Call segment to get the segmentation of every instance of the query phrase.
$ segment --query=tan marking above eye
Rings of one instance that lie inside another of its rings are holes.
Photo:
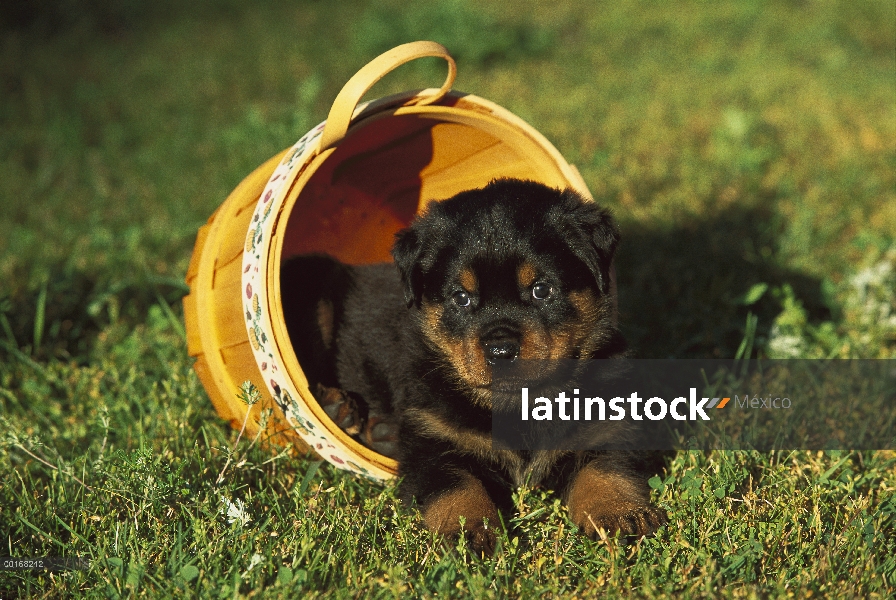
[[[519,282],[522,287],[527,288],[534,282],[537,274],[534,266],[528,262],[524,262],[519,268],[517,273]]]
[[[467,292],[476,292],[478,288],[478,281],[475,274],[471,269],[468,268],[461,271],[459,275],[459,280],[461,284]]]

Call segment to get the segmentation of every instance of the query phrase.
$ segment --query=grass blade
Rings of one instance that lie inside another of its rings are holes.
[[[320,460],[311,463],[300,485],[299,492],[300,495],[304,495],[308,488],[315,475],[324,461]]]
[[[156,290],[156,295],[158,302],[158,304],[165,315],[170,325],[177,333],[186,344],[186,331],[183,323],[174,313],[170,306],[159,292]]]
[[[48,281],[44,279],[38,296],[35,316],[34,331],[33,337],[34,347],[33,351],[36,353],[39,349],[41,345],[44,330],[47,292]]]

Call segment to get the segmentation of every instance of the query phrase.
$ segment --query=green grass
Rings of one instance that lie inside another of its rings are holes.
[[[597,200],[613,208],[624,235],[618,261],[623,329],[641,357],[731,357],[755,327],[753,356],[896,358],[896,13],[890,3],[782,2],[662,3],[420,2],[199,2],[191,5],[96,1],[87,4],[35,3],[44,13],[17,7],[0,20],[0,465],[0,556],[89,556],[90,570],[58,573],[0,572],[0,588],[31,597],[154,597],[635,596],[743,597],[796,596],[885,597],[896,593],[896,455],[892,452],[679,452],[653,482],[654,499],[669,510],[671,525],[634,545],[581,539],[550,493],[521,490],[495,558],[483,560],[432,540],[416,514],[399,506],[392,486],[382,487],[242,438],[216,416],[187,358],[178,302],[196,231],[243,176],[323,119],[340,85],[378,51],[415,38],[445,42],[459,60],[457,87],[495,101],[528,120],[578,166]],[[370,97],[441,82],[443,65],[423,61],[398,69]]]

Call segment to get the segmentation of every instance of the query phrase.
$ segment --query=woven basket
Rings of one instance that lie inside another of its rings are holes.
[[[279,276],[281,261],[299,253],[325,252],[346,263],[361,264],[389,261],[394,233],[406,226],[428,201],[447,198],[461,191],[479,187],[498,177],[516,177],[538,181],[554,188],[573,188],[586,197],[592,197],[579,174],[540,133],[508,111],[477,96],[450,91],[457,70],[445,47],[433,42],[415,42],[395,48],[371,61],[349,81],[335,99],[327,120],[308,132],[293,146],[259,166],[232,193],[200,229],[186,279],[191,291],[184,301],[189,355],[196,357],[195,370],[219,414],[237,428],[242,426],[248,409],[247,435],[257,433],[262,409],[270,406],[273,417],[266,422],[273,442],[312,450],[338,467],[381,481],[395,476],[397,462],[363,446],[342,432],[326,415],[314,399],[293,348],[304,340],[289,338],[284,325]],[[358,105],[365,92],[391,70],[416,58],[441,56],[450,66],[442,88],[409,92]],[[264,392],[265,400],[249,409],[238,397],[240,384],[248,380]]]

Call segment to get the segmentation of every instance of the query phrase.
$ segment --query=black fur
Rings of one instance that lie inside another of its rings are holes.
[[[286,321],[297,355],[311,383],[342,389],[364,404],[360,410],[397,431],[396,457],[399,461],[400,495],[404,501],[417,501],[430,528],[450,534],[459,532],[458,517],[464,516],[474,547],[487,552],[493,548],[494,534],[482,520],[495,518],[495,509],[509,510],[511,489],[523,483],[547,485],[568,497],[575,521],[593,536],[598,526],[634,534],[649,533],[664,520],[663,512],[648,504],[646,482],[626,456],[595,453],[560,453],[552,456],[492,451],[490,446],[491,414],[488,391],[490,361],[517,356],[540,358],[557,351],[562,358],[603,358],[624,355],[626,344],[615,327],[610,290],[610,268],[620,235],[608,211],[568,190],[561,192],[533,182],[505,179],[437,203],[396,236],[392,264],[350,267],[324,256],[297,257],[283,264],[281,289]],[[332,340],[325,344],[318,305],[332,305]],[[538,294],[548,294],[546,299],[534,298],[533,287],[541,284]],[[558,342],[561,333],[578,342]]]

